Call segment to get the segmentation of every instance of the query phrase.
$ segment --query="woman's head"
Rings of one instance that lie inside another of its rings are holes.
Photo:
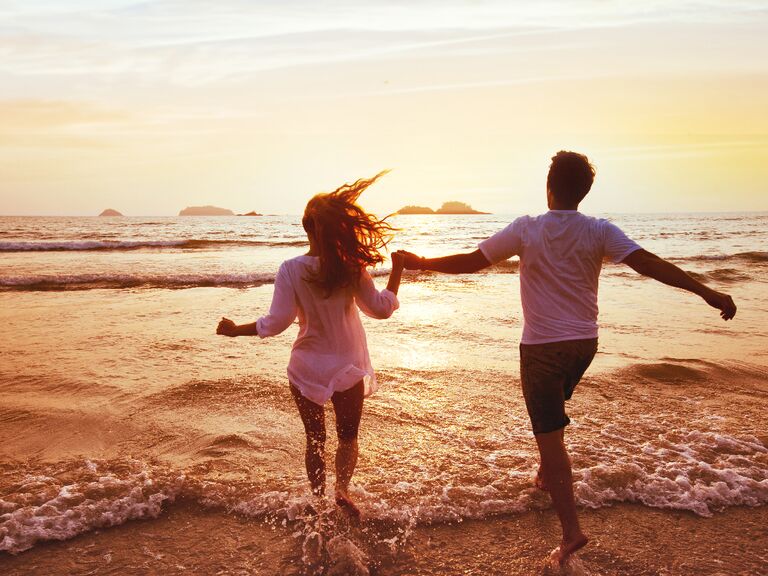
[[[302,223],[311,243],[312,249],[319,258],[319,270],[311,280],[320,286],[327,297],[337,289],[356,285],[362,269],[383,262],[384,258],[380,252],[390,240],[394,230],[390,224],[367,213],[356,203],[362,192],[387,172],[384,171],[369,179],[360,179],[351,184],[346,184],[332,192],[317,194],[308,202],[303,216]]]

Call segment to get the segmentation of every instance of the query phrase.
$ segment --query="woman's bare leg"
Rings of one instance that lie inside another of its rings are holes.
[[[354,516],[360,516],[359,510],[349,496],[348,488],[358,460],[359,449],[358,444],[358,432],[362,411],[364,395],[364,386],[362,380],[348,391],[334,393],[332,400],[336,416],[336,428],[338,439],[338,447],[335,460],[336,470],[336,484],[335,488],[337,504],[345,509]]]
[[[307,473],[313,494],[320,496],[324,495],[326,477],[324,451],[326,436],[324,414],[324,408],[305,398],[292,384],[290,388],[304,425],[306,437],[305,464]]]

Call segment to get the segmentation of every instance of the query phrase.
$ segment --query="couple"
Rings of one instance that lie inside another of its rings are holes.
[[[298,315],[299,333],[293,347],[288,368],[289,385],[306,430],[306,471],[314,494],[325,494],[325,443],[324,405],[330,398],[335,411],[338,440],[335,495],[336,504],[355,517],[361,514],[347,492],[358,457],[358,431],[364,399],[377,388],[357,307],[372,318],[387,319],[399,306],[397,295],[403,269],[434,271],[453,274],[472,273],[516,255],[520,258],[520,280],[524,322],[520,359],[522,389],[541,460],[535,485],[549,492],[562,527],[562,540],[557,553],[561,565],[589,541],[580,528],[574,499],[571,464],[564,441],[564,431],[569,422],[564,406],[597,352],[598,279],[604,257],[625,264],[641,274],[700,296],[726,320],[733,318],[737,309],[731,297],[708,288],[674,265],[642,249],[611,222],[583,215],[577,208],[592,186],[595,172],[585,155],[560,151],[551,160],[546,189],[549,211],[539,216],[522,216],[480,244],[475,252],[428,259],[401,250],[392,254],[392,269],[386,289],[378,292],[367,269],[385,260],[381,253],[394,230],[388,223],[365,212],[356,203],[361,193],[384,173],[343,186],[331,193],[314,196],[308,203],[302,221],[311,245],[307,254],[285,261],[278,270],[270,312],[255,323],[239,325],[224,317],[216,332],[228,336],[273,336],[287,329]]]

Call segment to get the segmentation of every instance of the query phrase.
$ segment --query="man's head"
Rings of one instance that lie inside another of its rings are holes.
[[[549,207],[555,209],[576,209],[578,205],[588,193],[594,180],[595,171],[586,156],[575,152],[565,151],[559,151],[552,159],[547,179],[547,190]]]

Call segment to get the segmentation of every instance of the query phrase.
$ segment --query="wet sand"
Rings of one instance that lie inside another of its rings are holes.
[[[284,527],[217,511],[205,511],[192,504],[177,503],[156,520],[133,521],[117,527],[84,534],[65,542],[46,542],[16,556],[0,554],[0,570],[8,576],[114,574],[249,574],[253,575],[356,574],[353,566],[327,560],[314,572],[302,562],[301,538],[296,536],[297,527],[290,522]],[[623,504],[609,508],[582,511],[583,524],[593,539],[575,564],[561,573],[609,576],[687,576],[755,576],[768,573],[768,508],[732,508],[707,519],[690,513],[655,510],[637,505]],[[368,549],[370,574],[384,576],[425,575],[498,575],[559,574],[547,566],[547,558],[559,535],[556,519],[551,509],[477,521],[416,527],[404,546],[393,553]]]

